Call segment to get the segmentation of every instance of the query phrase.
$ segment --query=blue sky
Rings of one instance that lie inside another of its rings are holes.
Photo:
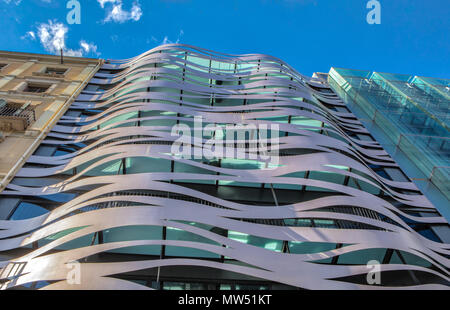
[[[381,0],[381,24],[369,25],[366,21],[368,0],[114,0],[81,0],[81,25],[68,25],[66,20],[68,0],[0,0],[0,50],[42,53],[55,53],[55,46],[64,45],[66,53],[91,57],[119,59],[132,57],[165,42],[176,42],[190,44],[226,53],[260,53],[269,54],[283,59],[303,74],[310,75],[316,71],[328,72],[331,66],[438,77],[450,78],[450,34],[450,6],[448,0]]]

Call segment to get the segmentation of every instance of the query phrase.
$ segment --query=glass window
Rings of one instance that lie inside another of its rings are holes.
[[[44,214],[48,212],[49,211],[44,208],[34,204],[25,202],[21,202],[16,208],[13,213],[9,219],[10,220],[23,220],[32,218],[37,217]]]
[[[363,250],[347,253],[340,255],[338,260],[338,264],[359,265],[367,265],[368,261],[375,260],[382,263],[386,253],[386,249],[366,249]]]
[[[291,254],[309,254],[325,252],[336,249],[336,244],[334,243],[312,242],[289,241],[288,243],[289,249]]]
[[[399,252],[406,264],[411,265],[419,266],[428,268],[432,266],[432,264],[426,260],[420,257],[410,253],[403,251],[394,251],[394,252],[390,261],[391,264],[403,264],[403,262],[398,253]]]
[[[162,226],[154,226],[150,225],[146,226],[142,225],[137,225],[135,226],[129,226],[117,227],[108,229],[103,232],[103,239],[105,243],[126,241],[141,240],[162,240]],[[108,252],[121,253],[131,254],[152,255],[160,255],[161,249],[161,245],[145,245],[141,246],[136,246],[123,248],[113,249]]]
[[[163,290],[207,290],[208,288],[206,284],[202,283],[191,283],[171,282],[166,282],[166,280],[163,284]]]
[[[219,244],[214,241],[199,235],[190,232],[175,228],[171,227],[167,227],[166,234],[166,239],[171,240],[188,241],[209,244],[220,246]],[[195,248],[186,247],[170,246],[166,246],[166,250],[165,252],[166,256],[196,257],[216,258],[220,258],[220,255],[215,253]]]
[[[248,234],[235,231],[228,231],[228,238],[237,241],[251,245],[259,247],[278,252],[281,252],[283,244],[283,242],[284,241],[265,238],[251,235]]]

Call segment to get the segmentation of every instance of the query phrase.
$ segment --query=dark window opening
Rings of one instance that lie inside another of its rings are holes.
[[[60,76],[64,75],[67,71],[67,68],[46,68],[45,73],[51,75],[55,75]]]
[[[43,93],[47,91],[50,87],[50,85],[38,84],[29,83],[23,91],[25,92],[36,93]]]

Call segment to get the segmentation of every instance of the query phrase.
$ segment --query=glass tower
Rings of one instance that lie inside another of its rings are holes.
[[[450,137],[449,133],[450,119],[450,80],[356,70],[332,68],[329,75],[329,81],[333,88],[359,115],[361,119],[366,118],[372,130],[383,136],[382,145],[395,157],[399,157],[398,161],[407,173],[424,192],[432,200],[448,219],[450,218]],[[406,161],[399,159],[403,157]]]

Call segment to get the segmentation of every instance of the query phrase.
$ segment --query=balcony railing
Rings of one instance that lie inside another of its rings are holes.
[[[23,131],[31,125],[35,120],[35,112],[31,105],[30,107],[30,102],[24,104],[16,103],[8,103],[3,100],[0,100],[0,127],[4,130],[10,130]]]

